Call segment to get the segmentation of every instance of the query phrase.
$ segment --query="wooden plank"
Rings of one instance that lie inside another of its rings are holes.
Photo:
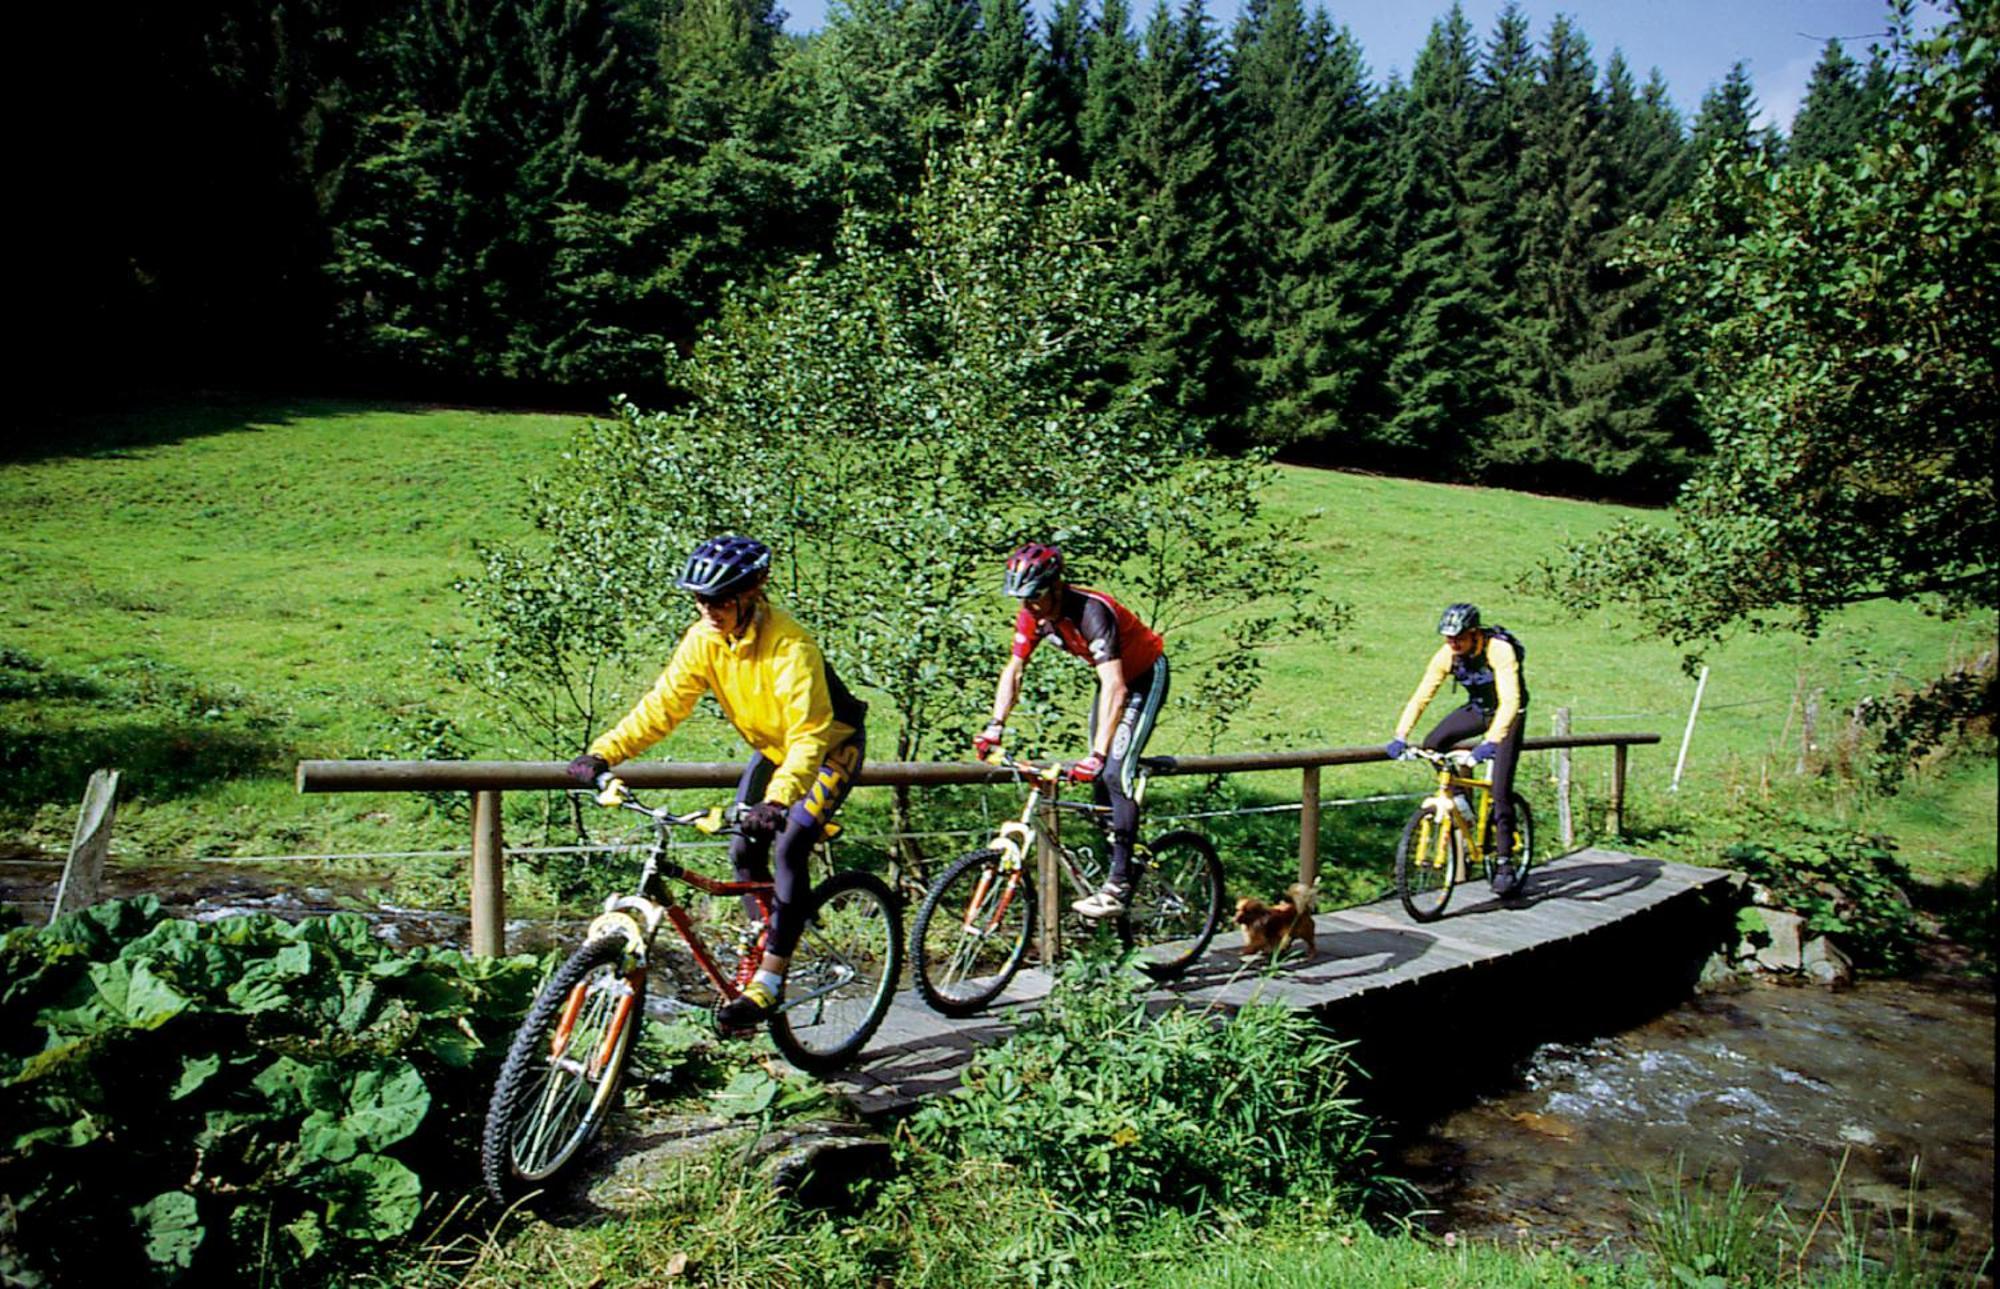
[[[1387,991],[1412,988],[1447,975],[1487,970],[1517,955],[1595,935],[1616,936],[1618,924],[1732,877],[1726,872],[1591,848],[1535,868],[1527,903],[1504,906],[1480,887],[1461,891],[1444,918],[1432,924],[1413,924],[1394,899],[1315,916],[1319,953],[1314,959],[1287,959],[1266,975],[1264,964],[1241,959],[1238,939],[1226,926],[1205,956],[1180,980],[1152,995],[1159,1004],[1235,1008],[1258,998],[1316,1011]],[[1031,1007],[1048,994],[1052,983],[1044,971],[1023,971],[995,1010],[979,1017],[953,1021],[929,1011],[911,990],[900,994],[862,1069],[840,1079],[863,1113],[906,1111],[924,1096],[952,1091],[975,1050],[1012,1032],[1005,1013],[1009,1005]]]

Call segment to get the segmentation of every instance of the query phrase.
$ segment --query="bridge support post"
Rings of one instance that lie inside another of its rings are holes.
[[[480,958],[504,955],[505,896],[504,889],[504,844],[501,819],[502,792],[497,791],[476,791],[472,795],[471,954]]]
[[[1559,835],[1565,852],[1574,846],[1574,826],[1571,795],[1572,767],[1572,753],[1569,747],[1557,749],[1557,770]],[[1554,715],[1554,733],[1557,738],[1566,738],[1571,732],[1571,710],[1567,707],[1558,707]]]
[[[1628,748],[1625,743],[1614,744],[1614,766],[1607,824],[1610,836],[1621,837],[1623,830],[1623,810],[1627,772],[1627,760]]]
[[[1318,846],[1320,822],[1320,766],[1313,765],[1302,768],[1299,858],[1299,882],[1309,890],[1316,884],[1319,863]]]

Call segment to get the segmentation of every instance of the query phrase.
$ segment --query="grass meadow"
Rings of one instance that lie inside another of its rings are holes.
[[[56,852],[66,843],[84,778],[100,764],[125,772],[116,851],[125,860],[394,850],[462,844],[463,824],[440,804],[409,796],[297,796],[291,783],[297,759],[435,755],[506,757],[508,740],[485,722],[475,696],[453,691],[431,661],[431,643],[464,629],[453,580],[476,570],[475,543],[523,536],[523,479],[548,467],[586,416],[218,399],[44,426],[39,447],[0,459],[0,841]],[[1738,637],[1709,652],[1710,675],[1678,792],[1667,790],[1696,685],[1676,648],[1515,589],[1519,576],[1564,538],[1588,534],[1629,511],[1579,500],[1281,467],[1265,500],[1274,513],[1305,515],[1327,589],[1353,616],[1335,641],[1289,641],[1269,651],[1264,689],[1217,749],[1380,743],[1435,643],[1435,616],[1446,601],[1471,599],[1527,642],[1531,733],[1545,733],[1562,705],[1580,732],[1655,730],[1664,742],[1632,753],[1629,817],[1643,848],[1695,858],[1741,829],[1746,804],[1798,807],[1892,835],[1918,873],[1972,879],[1994,867],[1996,791],[1991,756],[1958,757],[1887,797],[1818,771],[1845,755],[1849,713],[1860,696],[1923,680],[1994,645],[1992,621],[1942,621],[1885,603],[1845,612],[1811,643],[1786,634]],[[1322,846],[1336,899],[1380,886],[1404,803],[1328,807]],[[1281,889],[1295,844],[1295,824],[1283,815],[1207,825],[1230,840],[1233,885]],[[1362,797],[1418,788],[1415,770],[1385,764],[1327,771],[1326,797]],[[1586,749],[1575,760],[1583,828],[1599,826],[1612,757]],[[678,759],[734,759],[734,736],[711,720],[679,732],[667,750]],[[1295,775],[1242,776],[1219,791],[1229,802],[1274,803],[1297,798]],[[1166,783],[1155,800],[1160,813],[1214,801],[1213,785]],[[1524,774],[1547,838],[1556,826],[1545,760]],[[1208,750],[1170,713],[1153,743],[1157,752]],[[534,832],[545,805],[510,797],[510,836]],[[1817,699],[1819,747],[1797,775],[1806,698]],[[886,812],[864,791],[851,809],[860,832]],[[995,592],[996,672],[1008,606]],[[430,884],[448,897],[453,864],[441,860]]]

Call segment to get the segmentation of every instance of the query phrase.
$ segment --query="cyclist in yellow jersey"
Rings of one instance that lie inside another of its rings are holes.
[[[599,737],[568,768],[572,779],[598,785],[611,767],[653,745],[687,717],[704,692],[714,693],[725,716],[754,750],[737,789],[737,802],[746,807],[730,852],[738,880],[775,880],[768,948],[752,981],[717,1012],[717,1021],[729,1030],[748,1030],[775,1010],[801,929],[799,918],[810,890],[806,859],[851,787],[865,757],[864,705],[845,688],[807,631],[764,595],[771,552],[755,539],[727,535],[702,542],[692,553],[676,586],[693,594],[701,616],[689,627],[655,685],[612,730]]]
[[[1424,747],[1441,751],[1477,734],[1481,737],[1472,753],[1475,762],[1493,762],[1491,782],[1495,859],[1491,877],[1492,890],[1503,898],[1518,894],[1518,879],[1512,863],[1515,829],[1511,785],[1524,734],[1528,693],[1521,666],[1525,648],[1504,626],[1482,626],[1478,608],[1466,602],[1446,607],[1437,629],[1445,637],[1404,709],[1385,752],[1392,760],[1404,756],[1412,730],[1447,677],[1454,678],[1467,693],[1467,703],[1445,716],[1424,740]]]

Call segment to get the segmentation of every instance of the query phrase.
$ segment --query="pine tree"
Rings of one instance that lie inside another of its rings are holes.
[[[1132,124],[1140,50],[1130,31],[1130,10],[1126,0],[1104,0],[1100,18],[1084,39],[1086,76],[1077,132],[1083,171],[1116,190],[1123,187],[1124,163],[1121,143]]]
[[[620,109],[639,70],[623,65],[608,13],[592,0],[544,0],[518,5],[489,0],[426,0],[411,10],[395,54],[399,99],[370,121],[355,173],[336,220],[333,274],[344,290],[340,323],[349,342],[376,358],[462,380],[546,381],[559,363],[550,347],[589,310],[589,301],[549,292],[561,213],[593,196],[581,181],[591,159],[617,155],[627,147]]]
[[[1790,137],[1789,161],[1798,166],[1850,157],[1862,144],[1878,137],[1887,124],[1889,74],[1885,59],[1878,50],[1864,75],[1859,64],[1845,53],[1838,38],[1829,40],[1815,68]]]
[[[1234,380],[1234,347],[1226,302],[1235,288],[1237,247],[1229,203],[1222,120],[1216,96],[1221,61],[1204,0],[1184,0],[1178,16],[1159,0],[1144,37],[1143,54],[1133,78],[1131,127],[1120,143],[1120,203],[1136,216],[1125,263],[1133,284],[1153,290],[1154,321],[1132,361],[1133,376],[1157,385],[1160,400],[1210,431],[1238,404]]]
[[[1475,39],[1460,7],[1455,4],[1446,17],[1435,22],[1415,62],[1395,131],[1391,240],[1396,259],[1397,346],[1386,371],[1394,409],[1379,438],[1395,453],[1436,466],[1454,436],[1482,437],[1489,419],[1501,409],[1492,380],[1498,352],[1495,288],[1481,267],[1487,257],[1475,253],[1470,168],[1479,111]]]
[[[1351,447],[1371,437],[1381,417],[1388,272],[1382,213],[1381,137],[1358,48],[1346,30],[1336,32],[1322,8],[1308,21],[1297,0],[1257,0],[1238,23],[1224,103],[1230,126],[1232,187],[1244,251],[1244,281],[1236,314],[1250,401],[1244,418],[1251,436],[1272,443],[1314,442]]]
[[[1525,116],[1519,177],[1522,253],[1516,279],[1517,314],[1510,320],[1504,366],[1511,408],[1476,447],[1483,461],[1501,466],[1568,458],[1583,393],[1575,388],[1573,363],[1590,328],[1592,250],[1604,226],[1603,109],[1596,96],[1588,43],[1561,15],[1551,25]]]
[[[842,205],[884,210],[917,186],[928,151],[953,141],[979,71],[978,12],[974,0],[852,0],[831,10],[826,28],[788,64],[801,85],[793,108],[802,123],[798,137],[812,185]]]
[[[1736,156],[1747,155],[1760,147],[1758,135],[1753,129],[1753,122],[1759,110],[1750,76],[1744,64],[1735,62],[1721,84],[1711,87],[1704,97],[1692,125],[1689,149],[1696,165],[1704,164],[1715,149],[1724,149]]]
[[[1059,0],[1051,14],[1045,37],[1046,52],[1044,88],[1049,119],[1047,153],[1065,174],[1078,178],[1086,174],[1080,132],[1088,74],[1088,52],[1091,24],[1088,0]]]

